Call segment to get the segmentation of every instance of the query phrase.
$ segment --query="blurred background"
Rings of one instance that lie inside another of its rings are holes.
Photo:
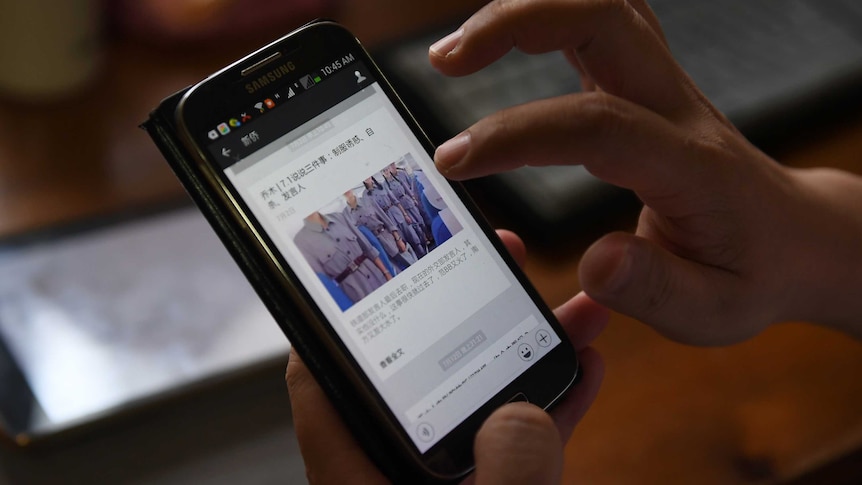
[[[427,45],[456,27],[485,2],[474,0],[415,2],[391,0],[68,0],[0,0],[0,425],[0,483],[305,483],[283,378],[289,346],[139,125],[161,99],[316,17],[340,20],[361,39],[437,143],[501,107],[578,90],[578,80],[560,55],[525,56],[514,52],[483,73],[453,80],[439,77],[427,66]],[[862,483],[862,344],[842,335],[801,322],[778,325],[746,343],[720,349],[696,349],[669,342],[637,322],[617,314],[595,345],[606,358],[607,375],[599,398],[566,447],[565,483]],[[862,174],[862,6],[855,0],[655,0],[651,2],[665,29],[672,51],[708,96],[760,147],[789,166],[833,166]],[[467,186],[494,225],[518,229],[531,249],[526,271],[547,302],[556,306],[578,291],[577,258],[593,239],[610,229],[633,229],[639,209],[635,196],[597,181],[576,166],[524,171],[472,182]]]

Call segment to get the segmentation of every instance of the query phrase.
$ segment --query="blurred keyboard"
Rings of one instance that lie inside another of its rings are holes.
[[[787,116],[801,117],[835,91],[850,92],[862,86],[862,0],[654,0],[649,3],[658,16],[675,57],[713,103],[747,134],[785,123]],[[377,54],[381,66],[435,142],[440,142],[483,117],[505,107],[579,90],[579,78],[560,52],[531,56],[515,51],[481,72],[461,78],[445,78],[430,67],[427,60],[428,45],[449,32],[443,30],[397,43]],[[539,224],[559,223],[618,195],[619,191],[595,179],[580,166],[568,167],[526,168],[495,176],[501,202]]]

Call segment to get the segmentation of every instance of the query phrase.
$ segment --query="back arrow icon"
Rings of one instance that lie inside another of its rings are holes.
[[[227,148],[223,148],[222,151],[222,155],[226,157],[230,157],[231,150]]]

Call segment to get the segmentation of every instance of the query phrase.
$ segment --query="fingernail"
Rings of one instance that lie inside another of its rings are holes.
[[[432,54],[442,57],[446,57],[456,48],[463,34],[463,27],[453,32],[434,43],[430,48]]]
[[[625,247],[622,254],[617,263],[615,268],[608,276],[604,282],[604,289],[606,294],[618,294],[625,286],[629,279],[633,262],[631,252],[631,248]]]
[[[470,147],[471,137],[469,132],[465,131],[442,144],[436,149],[434,157],[437,167],[442,173],[446,173],[461,161],[466,154]]]
[[[604,296],[608,297],[619,295],[630,282],[633,265],[632,246],[618,237],[609,236],[591,247],[585,252],[579,269],[582,283],[587,293],[593,296]]]

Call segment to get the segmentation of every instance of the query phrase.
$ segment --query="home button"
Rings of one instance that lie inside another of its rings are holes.
[[[518,393],[508,400],[507,403],[518,402],[528,402],[529,404],[529,400],[526,395],[522,392],[518,392]]]

